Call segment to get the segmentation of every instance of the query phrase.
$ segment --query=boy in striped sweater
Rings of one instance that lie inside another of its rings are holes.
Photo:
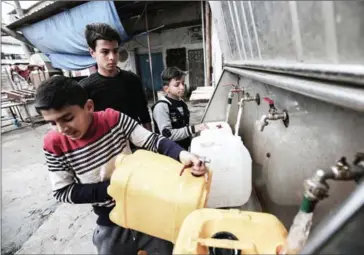
[[[178,145],[168,139],[148,131],[127,115],[111,109],[94,113],[93,101],[88,99],[86,91],[74,80],[61,76],[55,76],[42,83],[37,90],[35,101],[35,107],[45,120],[55,128],[44,136],[44,151],[48,168],[54,196],[58,201],[75,204],[87,203],[92,204],[94,211],[98,216],[96,229],[93,236],[93,242],[96,246],[99,254],[137,254],[138,250],[144,250],[151,254],[172,254],[172,244],[168,242],[145,234],[120,227],[110,221],[109,214],[115,204],[113,200],[107,193],[107,188],[110,183],[110,177],[114,167],[115,157],[121,153],[131,153],[130,142],[142,148],[169,156],[187,165],[192,165],[192,172],[196,175],[203,175],[206,170],[205,165],[194,155],[184,150]]]

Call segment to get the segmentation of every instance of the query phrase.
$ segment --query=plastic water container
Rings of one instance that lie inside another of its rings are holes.
[[[142,150],[138,150],[134,153],[129,155],[120,154],[115,161],[116,168],[111,178],[111,182],[108,188],[108,194],[114,198],[116,205],[109,215],[110,219],[116,224],[123,227],[132,229],[157,237],[173,242],[176,240],[181,225],[186,216],[195,210],[205,207],[211,181],[211,173],[207,181],[204,177],[194,177],[191,173],[191,169],[186,169],[180,177],[180,171],[183,167],[183,164],[169,157],[148,151]]]
[[[228,207],[234,207],[244,205],[248,200],[251,194],[252,184],[252,160],[249,152],[242,142],[240,137],[222,133],[219,135],[212,133],[206,133],[206,134],[193,138],[191,144],[191,152],[201,156],[205,156],[212,161],[206,164],[213,173],[211,187],[208,200],[207,207],[211,208]]]
[[[204,135],[206,134],[213,133],[217,135],[221,133],[233,135],[232,130],[230,126],[227,122],[207,122],[206,124],[209,128],[209,129],[201,131],[200,135]]]
[[[276,252],[285,242],[287,235],[287,231],[282,223],[273,215],[265,213],[240,211],[236,209],[229,210],[213,209],[209,209],[205,208],[192,212],[184,221],[174,247],[173,254],[267,254],[277,254]],[[221,250],[225,248],[225,253]],[[231,252],[226,252],[227,248]]]

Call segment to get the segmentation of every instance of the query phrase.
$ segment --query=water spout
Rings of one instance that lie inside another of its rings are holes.
[[[260,130],[262,133],[266,125],[267,126],[269,124],[267,120],[270,118],[266,115],[263,115],[260,120]]]

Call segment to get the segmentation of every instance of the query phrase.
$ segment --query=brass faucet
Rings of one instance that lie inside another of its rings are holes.
[[[250,95],[247,91],[245,94],[244,92],[244,97],[240,100],[239,105],[242,106],[244,102],[246,102],[255,101],[259,106],[260,104],[260,97],[258,93],[257,93],[255,97],[250,96]]]
[[[269,111],[267,115],[263,115],[260,120],[260,131],[262,132],[267,125],[269,124],[268,120],[282,120],[285,126],[288,127],[289,123],[289,116],[287,111],[285,109],[283,112],[279,113],[274,105],[274,101],[267,97],[263,97],[265,98],[263,99],[269,103]]]
[[[235,93],[237,94],[241,93],[244,94],[244,88],[240,88],[238,85],[232,84],[227,84],[222,86],[232,86],[232,87],[228,94],[228,102],[230,105],[233,98]]]
[[[241,93],[242,94],[244,95],[244,88],[240,88],[238,85],[232,84],[227,84],[222,86],[232,86],[232,89],[229,91],[228,96],[228,101],[227,108],[226,112],[225,121],[228,122],[232,101],[235,93],[238,94],[239,97]]]
[[[333,180],[348,181],[353,180],[359,182],[364,176],[364,153],[357,153],[354,160],[353,165],[348,164],[345,157],[343,157],[339,160],[328,170],[317,170],[313,177],[312,177],[304,181],[304,196],[312,201],[318,201],[328,197],[329,185],[327,184],[327,180]]]

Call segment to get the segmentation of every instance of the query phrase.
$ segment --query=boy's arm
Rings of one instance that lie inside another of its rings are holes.
[[[49,152],[44,150],[50,178],[52,184],[53,194],[57,201],[61,202],[78,204],[79,203],[93,203],[104,202],[112,198],[107,194],[107,188],[110,183],[110,181],[103,182],[91,184],[80,184],[75,182],[75,174],[72,169],[70,169],[64,159],[64,156],[58,156]]]
[[[174,141],[177,141],[182,140],[191,136],[195,133],[194,127],[192,126],[184,127],[176,129],[173,129],[169,115],[169,109],[167,104],[165,103],[159,103],[154,107],[153,112],[153,117],[162,135]]]
[[[204,175],[207,171],[204,163],[200,160],[198,156],[191,153],[185,150],[177,144],[171,140],[153,133],[145,129],[141,125],[137,125],[133,130],[130,135],[130,140],[136,145],[152,151],[156,151],[161,154],[168,156],[182,163],[186,166],[191,167],[192,174],[199,176]]]
[[[125,137],[138,147],[165,155],[173,158],[176,160],[180,161],[180,154],[184,149],[177,144],[170,140],[157,134],[151,132],[147,130],[140,125],[134,120],[126,115],[120,112],[120,124],[123,131],[125,135]]]

